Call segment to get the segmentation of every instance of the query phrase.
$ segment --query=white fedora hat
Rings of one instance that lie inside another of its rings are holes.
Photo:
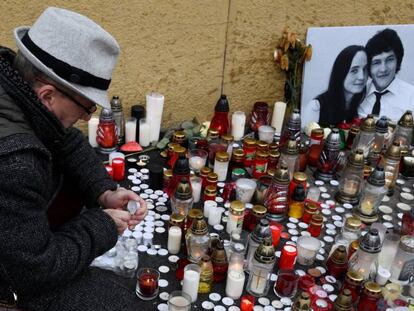
[[[18,48],[21,52],[33,65],[52,79],[104,108],[110,108],[107,90],[111,81],[112,73],[117,61],[119,53],[119,46],[117,42],[111,35],[89,18],[74,12],[54,7],[48,7],[39,17],[31,27],[23,26],[15,29],[14,34]]]

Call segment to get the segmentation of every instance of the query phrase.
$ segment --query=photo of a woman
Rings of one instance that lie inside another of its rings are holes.
[[[336,125],[345,119],[349,123],[357,114],[358,107],[364,97],[366,84],[368,77],[368,69],[367,56],[363,46],[357,45],[352,45],[345,48],[339,53],[334,62],[331,72],[328,87],[326,91],[317,96],[302,108],[302,124],[304,126],[313,121],[318,122],[320,126],[325,127],[332,125]]]

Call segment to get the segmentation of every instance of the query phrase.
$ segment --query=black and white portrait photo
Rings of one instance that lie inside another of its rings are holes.
[[[406,110],[414,110],[414,39],[414,25],[382,25],[376,26],[331,27],[309,28],[307,35],[307,44],[311,44],[313,49],[312,59],[306,63],[304,68],[301,104],[302,126],[304,127],[311,122],[316,122],[324,127],[337,124],[343,121],[350,122],[356,117],[363,118],[370,114],[387,117],[394,122],[398,121]]]

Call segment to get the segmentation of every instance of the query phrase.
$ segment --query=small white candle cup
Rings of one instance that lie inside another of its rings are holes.
[[[125,159],[125,155],[123,153],[119,152],[113,152],[109,154],[109,165],[113,165],[112,164],[113,159],[119,158],[121,159]]]
[[[233,136],[235,141],[241,140],[244,135],[245,128],[246,116],[244,112],[242,111],[235,111],[232,115],[232,124],[231,133]]]
[[[168,311],[189,311],[191,308],[191,297],[186,293],[182,291],[174,291],[169,294],[168,307]]]
[[[241,296],[243,292],[245,280],[245,275],[243,271],[239,271],[231,270],[229,272],[228,270],[226,285],[225,292],[227,296],[233,299],[239,299]]]
[[[205,218],[208,218],[209,216],[209,210],[212,208],[217,208],[217,202],[210,200],[208,200],[204,202],[203,214]]]
[[[136,141],[136,135],[137,119],[133,117],[128,117],[130,118],[126,118],[125,123],[125,141],[126,143]]]
[[[243,203],[247,203],[251,202],[253,196],[257,186],[257,184],[254,180],[246,178],[241,178],[236,181],[236,200],[238,200],[242,202]]]
[[[275,128],[271,126],[265,125],[263,125],[258,128],[258,132],[259,140],[265,141],[265,142],[269,143],[269,144],[273,142],[275,132]]]
[[[302,236],[298,238],[297,243],[297,262],[302,265],[307,266],[308,266],[313,264],[316,257],[318,251],[321,247],[321,243],[317,238],[306,236]]]
[[[196,176],[192,176],[190,179],[191,187],[192,187],[192,191],[194,202],[194,203],[198,203],[200,201],[202,184],[202,180],[201,178]]]
[[[205,167],[208,154],[207,151],[200,149],[194,149],[188,151],[189,163],[190,168],[196,173],[198,173],[201,169],[204,165]]]
[[[146,118],[142,118],[139,122],[139,143],[142,147],[146,147],[150,145],[150,125],[146,122]]]
[[[180,227],[176,226],[171,226],[168,232],[168,239],[167,248],[170,254],[178,254],[181,248],[181,243],[182,231]]]
[[[92,116],[90,120],[88,122],[88,137],[90,145],[95,148],[96,147],[98,147],[98,144],[96,140],[97,134],[97,130],[99,123],[99,117],[95,116]]]
[[[224,211],[224,209],[220,207],[211,207],[209,210],[208,224],[211,226],[217,225],[220,224],[221,220],[222,214]]]
[[[195,264],[189,264],[185,266],[184,270],[184,274],[182,291],[187,294],[191,297],[191,301],[194,302],[197,300],[199,284],[200,278],[201,268],[199,265]]]

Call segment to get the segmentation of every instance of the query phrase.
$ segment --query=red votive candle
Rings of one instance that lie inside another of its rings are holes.
[[[113,177],[113,170],[111,166],[109,165],[105,165],[105,168],[108,173],[109,174],[112,179]]]
[[[297,255],[297,250],[295,246],[291,245],[287,244],[289,245],[284,245],[281,252],[281,256],[279,260],[279,269],[293,269],[294,267]]]
[[[145,300],[149,300],[153,299],[157,297],[159,288],[158,287],[159,272],[157,270],[150,268],[141,268],[138,272],[138,281],[137,286],[136,293],[141,299]]]
[[[292,297],[296,294],[299,278],[299,277],[295,272],[293,269],[280,269],[278,275],[277,281],[275,282],[274,291],[277,296],[281,298],[284,297]]]
[[[241,297],[241,301],[240,305],[241,311],[253,311],[255,301],[255,297],[251,295],[245,295]]]
[[[121,158],[116,158],[112,160],[113,178],[114,181],[121,181],[124,179],[125,175],[125,160]]]
[[[275,225],[271,225],[270,227],[272,236],[272,242],[274,247],[277,247],[279,243],[281,234],[281,231],[279,227]]]

